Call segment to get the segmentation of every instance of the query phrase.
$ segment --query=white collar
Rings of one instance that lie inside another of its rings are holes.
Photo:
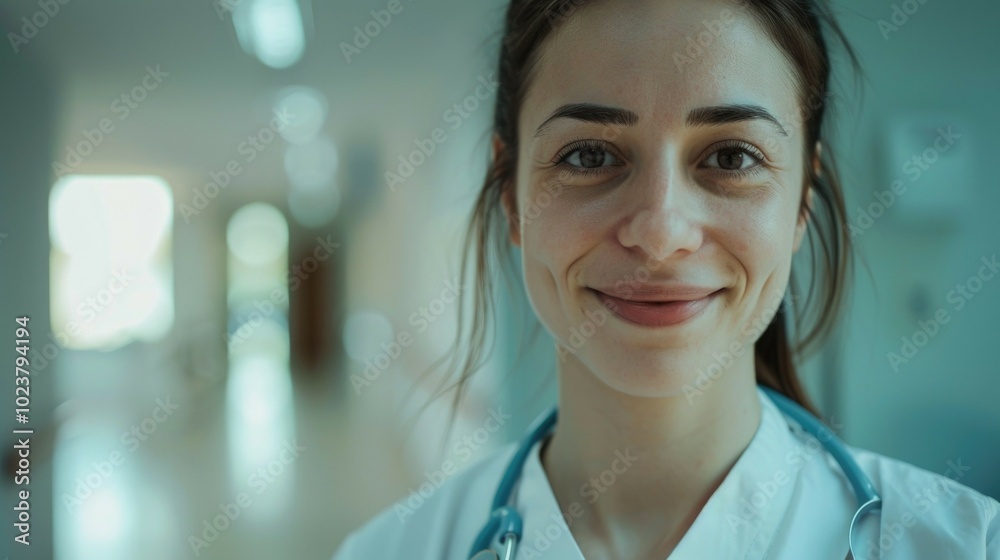
[[[749,444],[721,484],[710,498],[669,558],[742,558],[746,560],[758,560],[764,557],[776,531],[783,524],[793,497],[798,470],[791,458],[795,453],[796,441],[782,413],[760,387],[757,394],[761,404],[761,421]],[[519,547],[518,559],[541,558],[583,559],[560,510],[539,458],[540,441],[533,448],[524,467],[517,492],[517,507],[524,519],[523,541]],[[578,501],[584,511],[590,504],[582,495]],[[569,514],[570,503],[564,509]]]

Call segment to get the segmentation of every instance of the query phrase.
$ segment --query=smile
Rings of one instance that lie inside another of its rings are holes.
[[[636,293],[620,298],[592,288],[588,288],[601,302],[604,306],[619,317],[633,324],[648,327],[660,327],[677,325],[692,319],[701,313],[715,298],[723,290],[692,290],[683,295],[660,295],[648,293]]]

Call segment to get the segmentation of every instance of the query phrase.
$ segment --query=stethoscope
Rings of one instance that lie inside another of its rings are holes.
[[[513,560],[516,549],[522,538],[523,520],[511,503],[513,489],[519,479],[525,462],[533,447],[552,432],[557,419],[557,407],[553,408],[534,421],[510,462],[498,486],[492,505],[492,513],[473,544],[470,554],[472,560],[500,559],[500,555],[492,548],[494,541],[503,547],[503,560]],[[847,478],[857,499],[858,507],[853,516],[849,530],[849,560],[860,558],[855,551],[855,542],[859,529],[859,523],[871,513],[881,511],[882,500],[870,480],[850,454],[845,445],[817,418],[789,398],[768,387],[761,386],[780,410],[818,440],[836,461]]]

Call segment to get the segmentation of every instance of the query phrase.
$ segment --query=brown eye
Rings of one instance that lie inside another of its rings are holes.
[[[607,151],[601,149],[590,147],[586,147],[573,151],[566,157],[565,161],[573,166],[585,168],[595,168],[600,167],[606,164],[610,164],[613,158]]]
[[[728,143],[720,146],[705,159],[703,166],[713,170],[724,175],[741,178],[751,173],[758,171],[765,161],[765,156],[751,145],[741,142],[737,144]]]
[[[720,168],[728,170],[737,170],[741,168],[744,158],[744,154],[741,150],[731,149],[727,149],[718,151],[718,163]]]
[[[623,161],[605,144],[592,141],[586,141],[573,144],[564,149],[556,158],[556,163],[573,173],[581,175],[591,175],[609,173],[613,168],[623,166]]]

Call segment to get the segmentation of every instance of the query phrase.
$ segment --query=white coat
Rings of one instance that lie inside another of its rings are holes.
[[[760,426],[746,449],[667,560],[708,559],[844,560],[848,552],[848,529],[856,507],[855,496],[837,464],[817,440],[786,419],[769,397],[758,387],[762,410]],[[881,536],[869,539],[864,554],[876,552],[882,560],[1000,560],[1000,503],[956,482],[967,468],[956,458],[945,477],[865,450],[848,447],[883,499]],[[471,545],[487,519],[497,485],[517,445],[512,443],[461,471],[438,488],[418,509],[390,507],[348,536],[337,551],[333,560],[431,559],[436,560],[467,559]],[[578,507],[558,505],[540,461],[536,443],[524,467],[516,493],[516,507],[524,519],[523,538],[516,555],[517,560],[533,559],[584,560],[568,526],[600,494],[592,491],[580,495]]]

